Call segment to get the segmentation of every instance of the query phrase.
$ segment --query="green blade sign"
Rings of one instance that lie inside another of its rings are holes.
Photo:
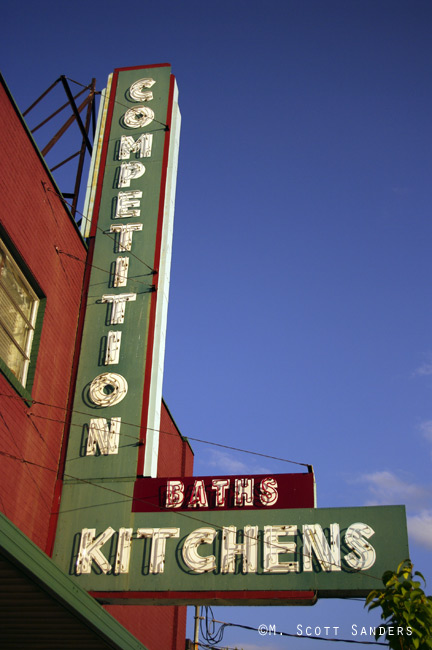
[[[312,602],[319,597],[364,596],[371,590],[380,586],[380,579],[384,571],[409,556],[404,506],[386,506],[347,508],[305,508],[264,510],[171,512],[133,513],[124,521],[114,505],[119,498],[107,483],[107,493],[97,495],[100,503],[84,517],[78,513],[69,535],[62,535],[63,545],[57,548],[58,560],[83,587],[105,602],[182,603],[256,604]]]

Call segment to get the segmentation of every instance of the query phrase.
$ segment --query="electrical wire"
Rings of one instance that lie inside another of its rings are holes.
[[[332,638],[320,636],[308,635],[301,635],[279,631],[278,630],[277,635],[280,636],[292,638],[313,640],[330,642],[369,645],[379,645],[388,647],[388,644],[380,641],[360,641],[352,639]],[[221,626],[215,635],[210,634],[208,641],[205,634],[201,634],[208,645],[201,645],[205,648],[214,648],[214,650],[218,650],[212,641],[212,637],[219,640],[214,643],[221,643],[225,629],[229,627],[237,628],[257,632],[259,632],[259,628],[246,625],[221,621],[215,620],[214,618],[209,621],[213,626],[216,622]],[[207,612],[205,618],[207,626]],[[227,650],[224,648],[220,648],[220,650]]]
[[[51,192],[57,196],[64,204],[68,209],[72,208],[72,204],[65,199],[62,194],[49,187],[45,187],[45,183],[43,183],[45,191]],[[142,259],[131,251],[127,251],[128,255],[129,256],[134,258],[148,268],[153,275],[157,274],[156,270]],[[96,229],[110,239],[116,244],[116,238],[110,232],[105,230],[96,224]],[[82,218],[87,220],[87,217],[77,209],[74,211],[79,214]],[[91,269],[93,265],[83,261],[86,265],[87,264]],[[61,251],[63,254],[70,255],[64,251]],[[82,261],[78,257],[78,261]]]
[[[168,124],[161,122],[155,118],[153,118],[152,122],[157,122],[155,123],[159,124],[164,127],[164,130],[169,130]],[[114,103],[122,107],[127,109],[132,108],[128,105],[125,105],[125,104],[118,100],[114,99]],[[82,86],[84,85],[71,79],[67,77],[65,78],[78,85]],[[95,94],[101,95],[103,91],[96,91],[95,89]]]
[[[110,493],[118,495],[130,501],[136,500],[141,503],[153,505],[152,502],[142,498],[135,499],[128,494],[101,484],[91,480],[69,474],[64,472],[62,477],[72,480],[104,490]],[[176,511],[176,514],[187,519],[207,526],[211,526],[223,532],[225,526],[221,526],[200,517],[195,516],[185,511]],[[21,458],[7,452],[0,451],[0,455],[4,456],[17,461],[34,466],[53,472],[57,472],[57,468],[48,467],[36,462]],[[365,575],[381,582],[381,578],[363,570],[361,575]],[[244,537],[248,537],[254,541],[259,541],[259,537],[248,535],[243,531]],[[340,570],[340,565],[326,560],[326,563]],[[268,545],[279,549],[279,545],[267,542]],[[302,554],[313,561],[313,554],[308,555]],[[74,509],[79,510],[86,509],[87,506]],[[360,575],[358,572],[351,575]],[[171,508],[169,511],[172,512]]]
[[[204,606],[205,616],[200,618],[200,632],[205,641],[209,645],[199,644],[202,648],[218,650],[217,645],[222,642],[224,632],[227,627],[231,627],[253,631],[258,631],[258,628],[253,627],[240,624],[218,621],[214,617],[212,608],[209,606]],[[217,443],[188,436],[188,439],[205,444],[221,447],[226,449],[255,455],[269,459],[301,465],[308,467],[311,465],[273,456]],[[365,645],[376,645],[387,646],[387,644],[377,641],[373,642],[312,636],[301,636],[284,632],[278,632],[279,635],[294,638],[307,638],[311,640],[316,640],[332,642],[336,642],[355,643]],[[0,451],[0,455],[6,456],[13,459],[28,465],[31,465],[51,471],[57,471],[57,468],[53,469],[27,460],[23,458],[16,457],[6,452]],[[56,247],[56,253],[65,255],[89,266],[112,275],[111,272],[101,268],[64,251],[61,250]],[[72,478],[101,488],[112,492],[116,492],[120,495],[130,498],[129,495],[123,494],[114,490],[95,484],[92,482],[65,474],[68,478]],[[27,415],[62,423],[66,425],[67,421],[55,420],[38,415],[30,413]],[[72,207],[59,193],[48,187],[47,189],[55,194],[69,207]],[[154,269],[141,259],[132,253],[128,253],[134,257],[148,268],[154,273]],[[69,81],[81,86],[85,89],[90,88],[90,86],[86,86],[67,77]],[[155,119],[153,121],[163,126],[166,130],[170,127],[166,124]],[[45,444],[47,443],[30,417],[33,425]],[[159,433],[178,436],[177,434],[159,429]],[[114,100],[116,104],[126,108],[130,107],[117,100]],[[121,423],[130,426],[142,427],[131,423],[123,422]],[[111,235],[98,226],[97,229],[109,236]],[[88,219],[84,214],[76,210],[84,219]],[[143,284],[143,282],[134,278],[127,278]],[[64,408],[57,406],[44,404],[53,408]],[[232,650],[225,646],[219,650]],[[42,402],[33,401],[34,404],[43,404]],[[95,94],[101,95],[101,91],[95,91]],[[215,624],[219,624],[219,628],[215,628]],[[0,396],[10,397],[1,393]],[[156,429],[147,428],[150,430],[157,431]],[[154,286],[147,283],[145,286]],[[71,409],[70,412],[79,412]],[[202,520],[198,520],[204,523],[209,523]],[[115,242],[115,237],[110,238]],[[361,600],[359,599],[349,599],[352,600]]]
[[[203,443],[208,444],[213,444],[217,446],[232,450],[239,451],[246,453],[250,453],[256,455],[277,460],[294,463],[300,465],[309,466],[304,463],[298,463],[295,461],[288,461],[285,459],[278,458],[267,455],[262,454],[258,454],[255,452],[244,450],[230,446],[226,445],[222,445],[218,443],[211,443],[208,441],[201,440],[196,438],[189,438],[192,440]],[[56,247],[56,250],[58,254],[62,253],[71,257],[73,257],[79,261],[83,261],[76,257],[64,251],[62,251]],[[50,188],[46,188],[49,190],[58,195],[63,202],[67,204],[64,198],[59,194]],[[168,127],[167,125],[154,119],[155,122],[160,124],[167,129]],[[127,108],[127,106],[116,100],[113,100],[118,104]],[[142,260],[139,260],[144,264],[153,271],[154,270]],[[26,461],[23,459],[21,459],[22,462],[30,463],[30,461]],[[74,83],[78,83],[71,79],[69,80]],[[30,414],[39,417],[44,417],[42,416],[38,416],[35,414]],[[167,432],[159,431],[162,433],[169,433]],[[100,270],[107,271],[104,269],[98,269]],[[66,424],[66,420],[62,423]],[[100,267],[95,266],[96,269]],[[140,426],[138,425],[131,425],[134,426]],[[55,408],[60,408],[58,407],[52,407]],[[19,460],[17,457],[16,460]],[[126,425],[129,423],[125,423]]]
[[[185,440],[189,440],[218,447],[229,450],[252,455],[272,460],[303,466],[307,468],[311,468],[313,464],[290,460],[285,458],[277,457],[259,452],[235,447],[191,436],[187,436]],[[32,400],[32,405],[39,405],[62,410],[71,414],[84,415],[90,417],[94,414],[85,412],[75,409],[71,409],[61,406],[51,404],[37,400]],[[63,424],[68,424],[68,420],[56,419],[30,412],[29,415],[43,419],[57,422]],[[147,427],[147,430],[177,437],[179,433]],[[141,430],[144,429],[139,424],[128,422],[122,420],[122,426],[137,428]],[[24,402],[23,398],[17,395],[10,395],[6,393],[0,393],[0,397],[5,397],[9,399],[16,399]],[[136,436],[126,434],[121,435],[136,440]],[[82,426],[82,424],[70,423],[74,426]]]
[[[113,273],[108,269],[104,269],[93,264],[88,262],[87,260],[83,260],[76,256],[72,254],[66,252],[62,250],[55,246],[56,253],[59,255],[62,254],[68,257],[76,260],[82,263],[89,268],[94,268],[107,274],[111,277],[113,277]],[[120,273],[116,273],[115,276],[121,279],[126,279],[131,282],[137,284],[141,284],[147,287],[151,287],[154,291],[154,284],[146,283],[138,279],[144,275],[136,276],[124,275]],[[154,275],[152,273],[146,275]]]
[[[217,644],[222,642],[224,632],[227,627],[233,627],[253,631],[258,631],[258,628],[254,628],[250,626],[222,621],[218,621],[214,617],[212,608],[208,606],[205,607],[205,617],[200,617],[200,628],[201,634],[208,645],[199,644],[204,648],[218,650]],[[332,642],[358,643],[364,645],[386,645],[388,644],[377,642],[358,641],[347,639],[340,639],[315,636],[301,636],[284,632],[278,632],[278,635],[293,638],[307,638],[313,640],[318,640]],[[56,472],[58,468],[52,468],[13,455],[6,452],[0,451],[0,455],[5,456],[23,463],[51,471]],[[125,497],[130,501],[131,496],[84,479],[65,474],[67,478],[73,479]],[[193,516],[180,512],[178,514],[197,521],[208,524],[206,521]],[[46,445],[46,442],[36,426],[35,428]],[[214,526],[220,530],[224,529],[220,526]],[[378,579],[377,577],[367,573],[371,577]],[[215,624],[219,624],[219,628],[215,628]],[[138,500],[146,502],[143,498]]]
[[[219,643],[221,643],[223,638],[225,628],[225,624],[221,623],[217,629],[216,627],[212,608],[209,606],[205,606],[201,609],[205,611],[205,615],[200,617],[200,631],[201,635],[208,645],[207,647],[213,647]]]

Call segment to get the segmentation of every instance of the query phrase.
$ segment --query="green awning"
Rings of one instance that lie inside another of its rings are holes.
[[[55,565],[52,560],[33,543],[0,512],[0,646],[2,650],[28,647],[33,649],[50,650],[84,650],[88,648],[92,650],[147,650],[144,646],[127,630],[109,614],[90,596]]]

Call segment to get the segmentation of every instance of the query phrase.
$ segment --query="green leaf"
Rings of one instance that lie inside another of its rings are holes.
[[[378,597],[379,593],[375,590],[373,591],[371,591],[366,598],[365,605],[368,605],[371,601],[377,597]]]
[[[418,571],[414,572],[414,575],[417,575],[422,578],[423,581],[426,585],[426,581],[422,573]]]
[[[380,603],[376,601],[369,605],[368,610],[368,611],[372,611],[371,610],[376,608],[380,606]]]
[[[384,590],[374,590],[369,593],[365,601],[365,605],[369,611],[381,607],[381,619],[385,621],[385,627],[411,627],[413,632],[412,636],[404,635],[404,637],[388,635],[386,631],[385,637],[391,649],[398,650],[432,650],[432,596],[426,596],[418,580],[414,580],[412,576],[418,576],[426,583],[423,575],[419,572],[413,573],[413,566],[410,560],[406,560],[398,565],[397,571],[386,571],[381,578],[385,586]],[[375,639],[379,639],[379,633]]]
[[[383,574],[382,579],[383,583],[386,585],[391,579],[394,576],[393,572],[389,571],[387,571]]]

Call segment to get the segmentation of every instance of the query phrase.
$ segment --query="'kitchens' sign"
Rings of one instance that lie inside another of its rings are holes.
[[[104,603],[183,604],[312,604],[320,597],[363,597],[379,585],[382,573],[409,555],[404,506],[384,506],[353,508],[299,508],[295,509],[241,508],[230,510],[173,509],[168,512],[141,512],[126,516],[121,500],[127,493],[119,493],[118,484],[106,483],[106,490],[94,495],[96,501],[84,516],[77,510],[81,501],[78,494],[86,488],[78,485],[74,501],[65,501],[64,506],[73,512],[67,523],[68,529],[57,545],[55,560],[87,590]],[[81,528],[85,520],[88,527]]]

